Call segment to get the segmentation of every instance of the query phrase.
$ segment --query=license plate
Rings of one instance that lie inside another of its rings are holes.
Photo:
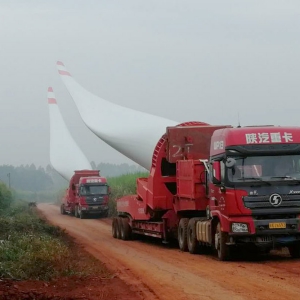
[[[93,209],[98,209],[98,206],[94,206],[96,207],[93,207]]]
[[[269,223],[269,228],[272,229],[279,229],[286,228],[286,223],[284,222],[280,222],[276,223]]]

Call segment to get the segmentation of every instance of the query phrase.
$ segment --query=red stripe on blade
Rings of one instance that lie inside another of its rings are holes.
[[[48,103],[51,104],[57,104],[56,99],[54,98],[48,98]]]
[[[64,75],[71,76],[71,74],[67,71],[60,70],[58,71],[60,75]]]

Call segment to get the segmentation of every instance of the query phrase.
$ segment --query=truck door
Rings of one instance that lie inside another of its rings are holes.
[[[211,162],[210,167],[209,185],[210,201],[210,207],[211,211],[215,211],[215,215],[216,213],[221,219],[221,214],[223,215],[227,213],[226,199],[233,195],[234,197],[234,190],[230,189],[230,190],[226,189],[224,182],[225,180],[225,165],[223,161],[219,159],[220,160],[215,160]]]

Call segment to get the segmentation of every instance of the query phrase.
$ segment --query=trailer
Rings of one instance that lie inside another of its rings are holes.
[[[150,236],[161,239],[165,244],[176,239],[180,250],[192,253],[204,253],[209,249],[215,252],[220,260],[229,260],[234,250],[242,247],[265,252],[287,246],[292,257],[300,257],[300,127],[253,126],[249,127],[214,126],[199,122],[191,122],[165,128],[166,132],[157,143],[153,153],[149,178],[138,178],[136,194],[125,196],[117,200],[117,214],[112,223],[112,234],[114,238],[129,240],[140,235]]]

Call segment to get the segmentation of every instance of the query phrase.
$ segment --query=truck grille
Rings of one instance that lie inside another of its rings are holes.
[[[104,201],[103,197],[99,197],[99,196],[97,197],[87,197],[86,200],[87,205],[91,206],[96,205],[100,205],[104,203]]]
[[[269,201],[270,195],[264,195],[262,196],[247,196],[243,197],[244,204],[246,208],[253,209],[270,208],[274,209],[274,207]],[[277,209],[284,208],[289,208],[296,207],[300,208],[300,195],[281,195],[282,199],[282,204],[281,202],[280,206],[276,207]]]

